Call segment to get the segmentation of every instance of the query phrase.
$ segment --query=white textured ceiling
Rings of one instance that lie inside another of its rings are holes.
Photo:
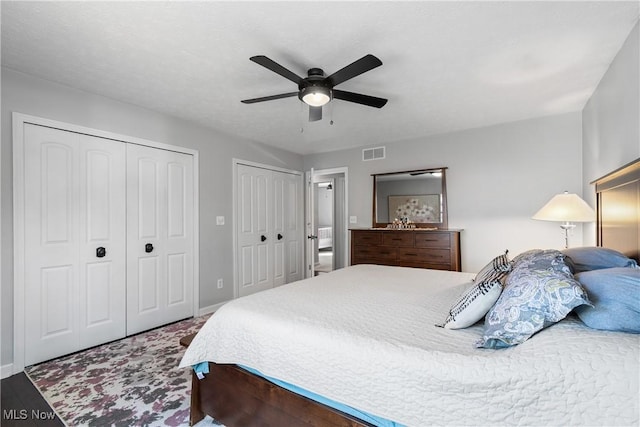
[[[303,154],[386,143],[499,123],[581,110],[639,17],[639,1],[565,2],[417,2],[242,2],[1,2],[2,66],[189,120],[220,131]],[[328,75],[368,53],[378,56],[385,65],[337,86],[341,89],[390,99],[382,110],[335,100],[324,109],[324,121],[308,123],[307,109],[296,97],[249,105],[241,104],[239,100],[298,90],[293,83],[248,60],[252,55],[265,55],[303,77],[310,67],[321,67]]]

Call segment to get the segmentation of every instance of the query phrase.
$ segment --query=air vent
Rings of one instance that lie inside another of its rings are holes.
[[[385,147],[383,146],[381,147],[376,147],[362,150],[362,160],[365,161],[369,161],[373,160],[384,159],[385,157]]]

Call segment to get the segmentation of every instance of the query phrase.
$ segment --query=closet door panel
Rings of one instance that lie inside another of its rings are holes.
[[[167,250],[165,264],[167,270],[166,309],[167,315],[170,321],[179,320],[193,315],[193,250],[194,238],[193,234],[194,224],[193,220],[194,216],[193,206],[194,202],[193,156],[174,152],[166,152],[168,156],[166,167],[167,208],[167,229],[166,244]]]
[[[163,185],[163,165],[154,149],[136,145],[127,145],[127,227],[127,335],[135,334],[162,324],[162,307],[167,303],[162,301],[163,291],[166,287],[166,270],[161,268],[162,260],[166,255],[166,247],[161,244],[163,230],[166,234],[166,226],[162,227],[163,219],[161,214],[167,210],[162,208],[167,203],[162,199],[165,192]]]
[[[272,246],[270,228],[270,204],[272,197],[270,182],[271,182],[271,172],[259,169],[254,171],[255,177],[255,185],[252,196],[255,201],[253,204],[255,208],[252,213],[255,233],[253,235],[256,248],[255,254],[258,256],[254,263],[257,267],[256,284],[259,289],[267,289],[273,287],[272,274]]]
[[[268,289],[273,288],[273,237],[271,221],[272,198],[271,171],[239,164],[237,168],[237,213],[239,220],[237,235],[237,250],[239,286],[238,293],[242,296]]]
[[[273,261],[273,286],[279,286],[286,283],[286,275],[285,238],[286,231],[285,230],[286,192],[287,177],[285,173],[272,172],[273,202]]]
[[[24,177],[25,203],[25,251],[26,267],[24,272],[26,301],[25,314],[25,365],[32,364],[78,350],[78,277],[79,263],[77,222],[78,216],[78,190],[75,184],[78,179],[78,142],[75,134],[33,125],[26,125],[24,129],[25,135],[25,173]]]
[[[159,298],[159,278],[160,274],[159,261],[157,256],[144,256],[138,258],[137,273],[138,271],[137,290],[136,294],[137,298],[136,306],[131,305],[129,311],[133,311],[138,315],[148,315],[157,312],[161,309]],[[133,289],[127,290],[132,294]]]
[[[301,177],[297,175],[287,174],[286,179],[284,206],[283,210],[284,226],[285,231],[284,236],[286,247],[286,256],[285,260],[286,276],[286,283],[293,282],[304,278],[304,273],[303,268],[304,262],[303,227],[303,214],[300,205],[302,198],[302,181]]]
[[[80,192],[79,217],[80,272],[79,303],[80,348],[85,348],[124,337],[126,317],[125,309],[126,279],[126,203],[125,143],[84,135],[78,135],[80,159],[79,173],[80,179],[78,183]]]
[[[127,149],[128,207],[128,231],[127,245],[128,249],[127,284],[127,334],[132,334],[188,317],[193,316],[193,222],[194,210],[193,156],[149,147],[130,145]]]

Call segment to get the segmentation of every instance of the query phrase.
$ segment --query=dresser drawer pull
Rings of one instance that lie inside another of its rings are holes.
[[[414,253],[405,253],[406,256],[418,256],[418,254]]]

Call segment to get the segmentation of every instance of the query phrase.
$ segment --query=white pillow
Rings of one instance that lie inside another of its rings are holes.
[[[484,317],[498,299],[503,289],[503,279],[511,269],[512,265],[507,256],[508,250],[503,254],[496,257],[489,262],[476,276],[474,280],[474,285],[461,295],[451,308],[444,323],[436,326],[448,329],[459,329],[468,327],[474,324]]]
[[[496,273],[482,281],[473,283],[475,284],[465,292],[461,296],[451,308],[444,323],[436,326],[448,329],[462,329],[470,326],[482,319],[498,299],[502,291],[503,287],[500,279],[504,274]]]

